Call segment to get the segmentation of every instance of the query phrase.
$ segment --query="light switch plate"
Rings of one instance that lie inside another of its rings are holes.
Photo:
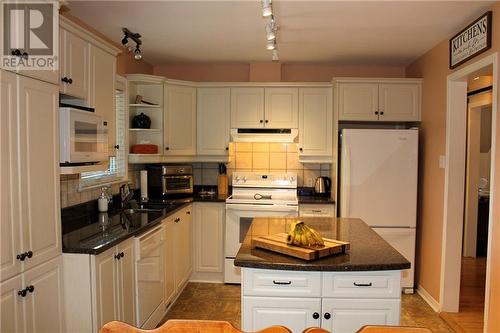
[[[439,158],[439,168],[444,169],[445,169],[446,165],[446,156],[444,155],[440,155]]]

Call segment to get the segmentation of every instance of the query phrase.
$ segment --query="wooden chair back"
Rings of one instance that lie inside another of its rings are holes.
[[[99,333],[243,333],[228,322],[224,321],[210,321],[188,320],[169,320],[161,326],[152,330],[143,330],[119,321],[113,321],[106,324],[100,329]],[[260,333],[292,333],[290,330],[282,326],[273,326],[257,332]]]
[[[428,329],[426,328],[408,327],[384,326],[364,326],[356,333],[433,333]],[[330,333],[330,332],[321,328],[316,327],[312,327],[303,331],[303,333]],[[336,332],[331,332],[334,333]]]

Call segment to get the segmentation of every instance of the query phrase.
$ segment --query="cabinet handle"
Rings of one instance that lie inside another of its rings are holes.
[[[120,147],[119,145],[115,145],[114,148],[118,150]]]
[[[180,218],[175,218],[177,219],[174,219],[175,224],[176,223],[180,222]]]
[[[114,256],[114,257],[116,260],[120,260],[121,256],[121,253],[119,253]]]
[[[317,213],[322,213],[322,211],[320,210],[313,210],[310,212]]]
[[[318,314],[320,313],[314,312],[312,316],[314,320],[315,319],[319,319],[320,315]]]
[[[325,313],[324,316],[325,319],[328,320],[331,318],[331,314],[329,313]]]
[[[27,293],[27,289],[21,289],[23,290],[19,290],[17,294],[22,297],[25,297]]]
[[[379,111],[375,111],[375,113],[374,111],[375,115],[379,115]]]
[[[280,285],[291,285],[292,283],[292,281],[279,281],[273,280],[273,284]]]
[[[353,282],[353,285],[359,287],[371,287],[372,285],[372,283],[371,282],[367,283],[361,283]]]
[[[61,78],[61,81],[65,83],[68,83],[69,81],[70,80],[66,77],[62,77],[64,78]]]
[[[33,287],[35,286],[31,285],[27,287],[26,287],[25,291],[26,289],[29,293],[33,293],[35,288]]]
[[[17,56],[18,57],[22,55],[21,51],[18,49],[13,49],[11,52],[11,53],[13,56]]]
[[[18,254],[16,257],[16,259],[21,260],[19,261],[24,261],[26,257],[26,253],[20,253],[22,254]]]

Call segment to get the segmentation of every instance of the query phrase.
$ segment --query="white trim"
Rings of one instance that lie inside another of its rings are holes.
[[[422,83],[424,79],[418,78],[381,78],[375,77],[371,78],[361,77],[339,77],[332,79],[332,83],[348,83],[352,82],[357,83],[361,82],[364,83],[399,83],[397,84],[406,83]]]
[[[462,234],[463,222],[463,216],[456,212],[463,212],[464,204],[463,195],[460,201],[455,193],[451,193],[450,188],[457,187],[465,173],[461,175],[456,171],[465,167],[464,152],[459,150],[465,145],[466,129],[463,125],[463,108],[466,112],[466,105],[463,101],[464,97],[455,94],[463,89],[463,83],[468,75],[492,64],[493,81],[492,104],[492,153],[491,184],[494,184],[496,131],[498,92],[498,53],[494,53],[447,76],[447,122],[446,147],[447,163],[445,173],[445,184],[443,222],[443,237],[441,262],[440,299],[440,311],[458,311],[458,306],[460,278],[460,265],[452,264],[454,262],[460,261],[462,253],[461,244],[456,242],[457,234]],[[487,326],[489,311],[491,268],[491,255],[487,258],[484,323],[484,331],[487,332]],[[488,250],[491,254],[492,232],[494,223],[492,210],[490,208],[489,223]],[[494,198],[490,194],[490,207],[494,206]],[[491,193],[495,192],[495,188],[490,188]],[[457,101],[461,101],[462,105],[457,105]],[[456,119],[457,115],[462,118]]]
[[[439,312],[440,306],[439,302],[434,299],[420,284],[417,284],[417,288],[416,290],[417,294],[421,296],[424,301],[436,312]]]
[[[123,51],[102,38],[94,34],[75,23],[69,19],[63,16],[59,15],[59,27],[72,33],[87,41],[105,51],[115,56],[123,52]]]

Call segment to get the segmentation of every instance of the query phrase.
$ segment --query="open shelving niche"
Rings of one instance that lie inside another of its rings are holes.
[[[128,130],[129,142],[129,150],[134,144],[147,143],[158,145],[158,154],[129,154],[129,160],[139,160],[146,159],[152,161],[160,157],[163,149],[163,92],[164,78],[150,75],[140,75],[132,74],[127,76],[129,88],[128,104],[129,114]],[[147,129],[132,128],[132,118],[144,112],[151,120],[151,127]],[[156,104],[154,105],[136,103],[136,95],[141,95],[144,101]]]

